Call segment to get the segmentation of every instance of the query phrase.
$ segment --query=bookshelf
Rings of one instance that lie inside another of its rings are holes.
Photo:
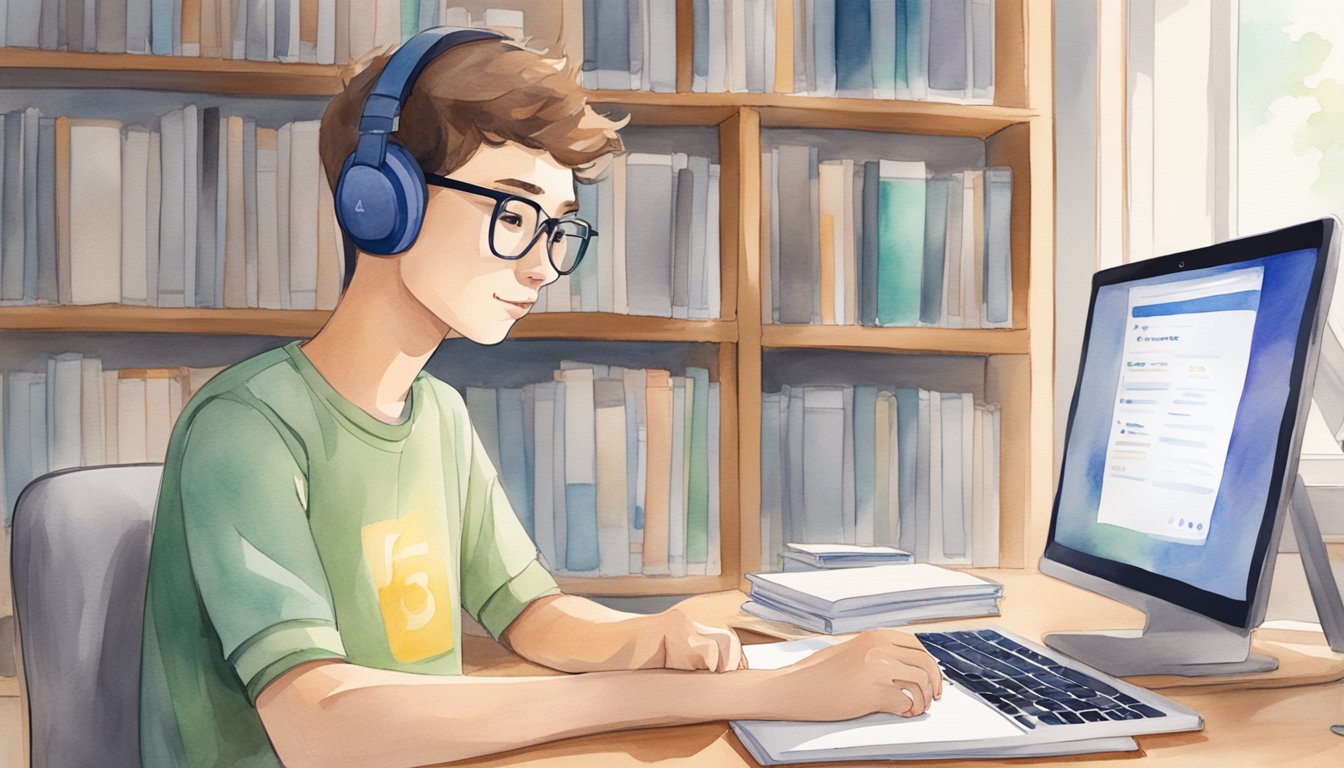
[[[1000,565],[1010,568],[1033,568],[1044,541],[1051,492],[1053,339],[1053,164],[1051,92],[1051,4],[1046,0],[999,0],[995,6],[995,104],[983,105],[745,93],[691,93],[692,0],[678,0],[677,93],[594,91],[589,101],[601,110],[630,113],[632,126],[690,126],[716,131],[721,172],[720,235],[722,302],[718,320],[704,321],[572,312],[539,314],[520,320],[510,338],[559,341],[713,344],[722,399],[719,453],[721,576],[561,578],[568,592],[602,595],[688,594],[743,587],[743,574],[760,566],[761,450],[760,443],[763,367],[771,352],[845,351],[883,356],[965,355],[985,358],[984,398],[1002,404]],[[772,129],[847,130],[974,139],[983,142],[986,164],[1012,167],[1012,325],[1006,329],[888,328],[762,324],[762,269],[769,269],[761,238],[761,154],[764,132]],[[293,64],[136,55],[0,49],[0,89],[123,89],[160,92],[190,100],[192,92],[306,103],[338,93],[357,65]],[[0,306],[0,340],[11,334],[50,336],[52,353],[58,351],[60,334],[89,334],[306,337],[322,326],[326,311],[95,306]],[[528,19],[535,46],[560,38],[558,3]]]

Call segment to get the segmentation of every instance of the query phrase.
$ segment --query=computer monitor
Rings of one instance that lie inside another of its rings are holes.
[[[1219,674],[1274,669],[1277,660],[1250,653],[1250,631],[1262,620],[1278,541],[1297,473],[1299,449],[1313,389],[1318,352],[1336,272],[1339,223],[1333,218],[1105,270],[1094,276],[1079,373],[1069,415],[1059,485],[1040,569],[1045,573],[1137,607],[1148,615],[1145,630],[1046,635],[1045,644],[1112,674]]]

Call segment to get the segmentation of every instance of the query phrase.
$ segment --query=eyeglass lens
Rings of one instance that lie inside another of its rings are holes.
[[[540,214],[535,207],[517,198],[512,198],[497,207],[493,229],[493,247],[500,254],[508,258],[520,258],[540,234],[537,229],[541,226]],[[552,265],[558,272],[566,273],[575,268],[584,250],[584,245],[590,233],[585,223],[578,220],[562,219],[557,222],[549,236],[547,245]]]

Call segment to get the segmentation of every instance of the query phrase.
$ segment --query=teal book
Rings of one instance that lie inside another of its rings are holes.
[[[896,80],[897,64],[896,59],[897,37],[897,0],[872,0],[870,8],[870,46],[872,70],[873,97],[879,99],[892,99],[896,97]]]
[[[703,566],[707,559],[709,498],[708,493],[708,428],[709,383],[708,372],[705,368],[687,367],[686,374],[694,383],[691,405],[690,456],[687,507],[686,556],[689,571],[697,564]]]
[[[401,14],[401,34],[403,42],[407,40],[418,32],[421,12],[421,0],[400,0]]]
[[[151,0],[151,53],[155,55],[172,55],[174,38],[174,0]],[[94,41],[84,40],[80,51],[94,48]]]
[[[914,553],[918,532],[916,503],[917,497],[917,477],[920,445],[919,436],[919,391],[913,388],[898,388],[895,393],[897,403],[898,457],[894,458],[899,474],[899,497],[898,501],[899,533],[898,548]]]
[[[590,368],[564,369],[561,374],[564,380],[564,502],[566,519],[565,532],[565,565],[569,572],[597,571],[600,563],[598,540],[596,503],[594,373]]]
[[[877,389],[874,385],[861,385],[853,386],[852,424],[853,444],[853,477],[856,535],[856,544],[872,545],[878,534],[874,512],[875,465],[876,453],[875,441],[876,437],[875,421]]]
[[[948,198],[950,181],[946,175],[937,175],[927,180],[926,191],[923,275],[921,285],[920,324],[935,326],[940,324],[943,303],[944,269],[947,229]]]
[[[877,288],[877,320],[880,325],[916,325],[920,318],[921,284],[924,254],[924,231],[926,191],[926,172],[924,162],[881,160],[880,165],[881,186],[879,194]]]

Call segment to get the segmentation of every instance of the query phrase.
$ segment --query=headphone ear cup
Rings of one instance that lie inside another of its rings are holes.
[[[359,249],[372,255],[389,256],[404,251],[415,242],[423,222],[426,199],[424,175],[418,164],[405,148],[394,142],[388,142],[382,166],[355,165],[353,152],[343,164],[335,195],[335,205],[338,222]]]

